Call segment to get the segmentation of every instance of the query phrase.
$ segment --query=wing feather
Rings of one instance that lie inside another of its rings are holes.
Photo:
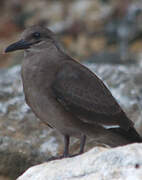
[[[118,126],[118,125],[125,128],[128,128],[132,123],[127,117],[118,104],[108,89],[100,79],[93,73],[85,67],[82,65],[76,62],[70,62],[70,61],[63,64],[62,64],[60,69],[56,75],[56,77],[52,85],[52,89],[57,100],[66,110],[71,112],[72,113],[77,117],[85,122],[90,123],[98,123],[104,125],[113,126]]]

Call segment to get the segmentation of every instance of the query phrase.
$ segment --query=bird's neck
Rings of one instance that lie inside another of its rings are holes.
[[[46,53],[48,55],[49,53],[51,57],[51,55],[55,55],[59,56],[60,53],[60,55],[62,54],[66,54],[63,47],[59,44],[55,43],[56,44],[52,43],[54,44],[43,44],[40,46],[34,46],[29,49],[27,49],[24,51],[24,55],[25,59],[28,55],[28,57],[31,56],[37,56],[37,55]]]
[[[62,49],[57,49],[59,48],[55,46],[51,46],[43,49],[41,49],[36,51],[35,49],[26,50],[24,54],[24,60],[22,64],[28,64],[30,66],[36,66],[40,68],[41,67],[39,66],[44,67],[46,66],[49,71],[51,66],[51,70],[53,65],[53,67],[55,66],[59,66],[62,62],[70,59],[70,57],[63,52]],[[27,69],[27,66],[26,67]]]

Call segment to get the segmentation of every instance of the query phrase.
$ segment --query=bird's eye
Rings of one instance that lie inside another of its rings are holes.
[[[33,35],[33,37],[37,39],[40,38],[41,34],[38,32],[34,32]]]

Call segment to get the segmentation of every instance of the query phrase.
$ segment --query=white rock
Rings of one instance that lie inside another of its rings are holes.
[[[132,144],[126,146],[109,149],[104,148],[100,147],[97,147],[82,155],[74,157],[75,158],[68,158],[60,160],[56,160],[38,165],[30,168],[21,176],[16,180],[142,180],[142,144]]]

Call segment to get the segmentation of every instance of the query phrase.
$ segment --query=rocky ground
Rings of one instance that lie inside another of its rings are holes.
[[[17,180],[53,180],[60,180],[58,179],[66,180],[70,179],[71,180],[102,180],[100,179],[107,180],[141,180],[142,178],[142,154],[141,147],[142,149],[142,144],[132,144],[134,145],[129,145],[121,147],[110,149],[101,148],[97,147],[82,155],[73,158],[69,158],[62,160],[58,160],[47,163],[46,163],[32,167],[28,170],[20,177]]]

